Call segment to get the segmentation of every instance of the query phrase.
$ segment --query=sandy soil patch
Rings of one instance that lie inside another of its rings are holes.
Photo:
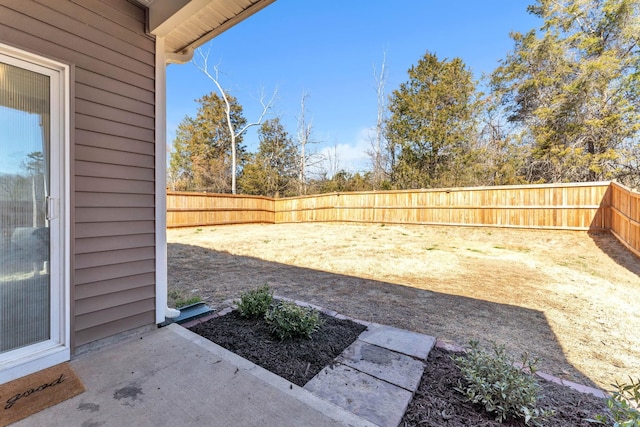
[[[525,351],[540,357],[540,370],[574,381],[609,389],[612,382],[640,378],[640,276],[640,261],[608,234],[504,229],[413,226],[326,224],[277,224],[210,227],[168,230],[170,304],[196,295],[215,307],[249,289],[267,283],[280,295],[320,305],[350,316],[416,331],[464,344],[471,339],[503,343],[515,356]]]

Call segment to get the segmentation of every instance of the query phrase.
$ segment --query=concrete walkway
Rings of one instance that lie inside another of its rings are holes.
[[[322,371],[303,388],[297,386],[197,335],[180,326],[174,324],[85,353],[71,361],[71,365],[86,386],[86,392],[16,423],[15,427],[54,425],[90,427],[131,425],[146,426],[397,426],[418,384],[424,368],[424,360],[436,341],[431,337],[373,324],[337,359],[335,365]]]

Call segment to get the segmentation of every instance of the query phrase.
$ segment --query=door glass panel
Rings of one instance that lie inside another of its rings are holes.
[[[12,65],[0,63],[0,353],[16,349],[50,339],[50,285],[49,262],[50,255],[49,230],[46,208],[50,185],[49,178],[50,118],[50,77]]]

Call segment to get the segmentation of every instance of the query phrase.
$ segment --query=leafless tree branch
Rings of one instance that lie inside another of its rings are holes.
[[[227,124],[231,138],[231,145],[232,165],[231,163],[232,191],[233,195],[237,193],[237,139],[246,132],[249,128],[260,125],[266,115],[270,110],[278,92],[277,86],[269,100],[265,103],[264,91],[261,91],[260,103],[262,107],[262,111],[258,119],[245,125],[240,129],[235,129],[231,117],[231,105],[226,92],[220,83],[219,74],[219,65],[213,66],[213,75],[209,70],[209,51],[204,52],[200,49],[197,50],[199,60],[194,59],[194,65],[208,78],[213,82],[224,101],[225,105],[225,114]]]

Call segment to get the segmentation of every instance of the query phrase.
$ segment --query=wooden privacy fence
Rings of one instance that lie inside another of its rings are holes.
[[[187,227],[213,225],[258,223],[266,223],[271,224],[275,223],[274,199],[258,196],[252,196],[187,192],[167,192],[167,227]]]
[[[438,189],[385,192],[336,193],[275,200],[276,223],[297,222],[337,222],[392,223],[489,226],[580,230],[605,228],[605,217],[600,210],[600,205],[610,183],[587,183],[583,184],[564,184]]]
[[[640,194],[616,183],[598,182],[594,183],[576,183],[418,190],[341,193],[333,193],[281,199],[253,196],[180,192],[167,192],[167,227],[175,227],[256,223],[339,222],[509,227],[566,230],[609,230],[633,252],[640,256]]]
[[[611,232],[620,241],[630,250],[640,257],[640,193],[631,190],[619,184],[612,182],[609,188],[607,196],[608,200],[608,211],[609,217],[607,227]]]

